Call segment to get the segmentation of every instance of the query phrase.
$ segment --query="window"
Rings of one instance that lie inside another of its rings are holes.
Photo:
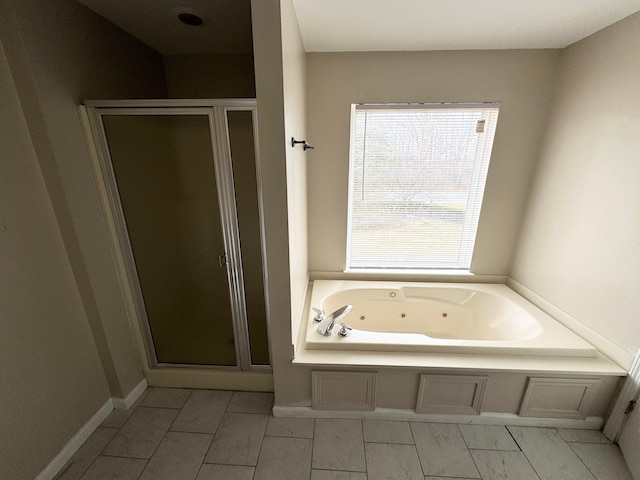
[[[347,269],[469,269],[471,260],[498,114],[499,103],[484,104],[456,104],[352,105],[347,252]]]

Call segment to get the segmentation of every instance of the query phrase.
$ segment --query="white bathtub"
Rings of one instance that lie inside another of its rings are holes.
[[[313,284],[310,306],[323,309],[328,314],[347,304],[351,304],[354,309],[341,320],[353,328],[349,337],[338,336],[339,324],[335,327],[330,337],[318,333],[313,311],[308,312],[304,347],[311,350],[349,350],[492,354],[594,357],[599,354],[594,347],[504,285],[490,284],[465,284],[340,281],[316,280]]]

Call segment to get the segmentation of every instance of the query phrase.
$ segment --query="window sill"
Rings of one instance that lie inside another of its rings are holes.
[[[344,269],[342,273],[349,274],[375,275],[388,274],[392,275],[413,276],[475,276],[475,274],[466,269],[386,269],[368,269],[361,268],[357,269]]]
[[[411,270],[371,269],[367,270],[361,269],[349,269],[341,271],[309,271],[309,281],[318,280],[345,280],[398,281],[425,282],[452,283],[505,283],[507,278],[506,275],[493,274],[475,274],[465,270]]]

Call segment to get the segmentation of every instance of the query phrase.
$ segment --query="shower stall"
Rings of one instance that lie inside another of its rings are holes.
[[[129,298],[133,330],[137,333],[150,369],[183,367],[246,371],[270,369],[261,200],[255,100],[127,100],[123,101],[86,101],[83,114],[89,123],[97,159],[94,163],[97,185],[103,199],[103,209],[112,233],[114,253],[121,267],[121,281],[125,296]]]

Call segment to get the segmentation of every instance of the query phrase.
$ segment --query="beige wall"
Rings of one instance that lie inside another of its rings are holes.
[[[307,203],[307,162],[313,161],[312,150],[304,151],[301,144],[293,148],[289,142],[286,147],[288,214],[290,261],[291,268],[292,340],[295,343],[304,301],[308,272]],[[281,1],[283,60],[283,80],[285,127],[285,141],[294,137],[298,140],[307,139],[306,94],[306,57],[292,0]]]
[[[0,30],[23,109],[71,263],[90,326],[96,340],[112,395],[119,397],[126,396],[142,379],[139,355],[133,341],[87,154],[78,114],[78,105],[83,99],[161,97],[165,95],[164,80],[161,57],[113,25],[79,4],[62,0],[3,0],[3,26]]]
[[[516,280],[633,355],[640,349],[640,268],[640,160],[640,97],[638,83],[640,76],[640,12],[567,48],[563,53],[561,75],[533,189],[511,275]]]
[[[257,98],[258,104],[259,148],[261,163],[261,181],[263,194],[265,239],[267,262],[271,357],[274,371],[275,401],[278,405],[309,401],[310,393],[310,376],[307,369],[292,366],[292,313],[301,308],[303,289],[302,282],[306,280],[306,258],[294,258],[294,252],[303,249],[303,245],[294,246],[295,239],[303,236],[304,223],[299,219],[294,226],[289,225],[289,202],[299,202],[305,200],[294,196],[295,186],[288,184],[297,177],[291,175],[291,163],[298,154],[293,152],[288,141],[294,129],[296,135],[303,130],[304,115],[299,109],[304,108],[295,102],[304,83],[302,77],[300,41],[295,39],[297,26],[292,24],[292,3],[288,0],[262,0],[252,0],[252,14]]]
[[[258,140],[260,159],[260,178],[263,206],[263,240],[266,250],[266,256],[268,313],[271,356],[274,378],[275,402],[279,403],[291,379],[285,376],[290,363],[291,327],[291,305],[287,213],[286,158],[285,154],[282,73],[282,46],[280,34],[280,15],[279,0],[251,0],[256,86],[256,95],[258,106]]]
[[[309,140],[317,147],[309,157],[308,166],[309,262],[311,271],[341,272],[345,266],[348,177],[350,105],[356,103],[414,102],[474,102],[497,101],[502,103],[478,231],[472,271],[479,274],[508,274],[519,226],[522,218],[552,94],[559,57],[557,50],[514,50],[508,51],[388,52],[354,53],[312,53],[307,55],[308,100],[307,107]]]
[[[253,54],[235,54],[233,55],[175,55],[163,57],[168,93],[169,98],[255,98],[255,79],[253,61]]]
[[[87,98],[159,97],[165,95],[161,57],[76,2],[60,0],[0,0],[0,38],[7,58],[0,71],[12,74],[15,91],[3,76],[2,118],[0,136],[3,140],[2,188],[13,200],[6,202],[5,239],[1,246],[5,297],[2,302],[2,346],[0,352],[2,371],[0,430],[0,478],[34,478],[110,396],[125,397],[142,379],[140,357],[135,349],[92,177],[78,113],[78,103]]]
[[[0,408],[0,479],[31,480],[45,467],[75,433],[110,398],[106,380],[56,219],[3,50],[0,43],[0,148],[2,160],[0,164],[0,264],[2,268],[0,279]]]

